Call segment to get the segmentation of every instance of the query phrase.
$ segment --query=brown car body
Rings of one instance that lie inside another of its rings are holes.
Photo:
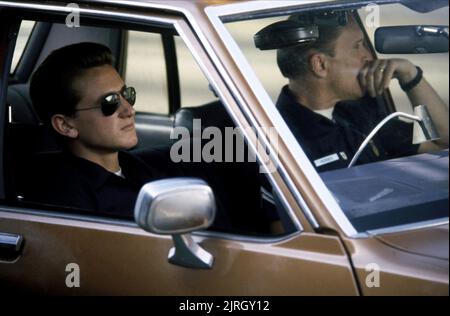
[[[170,237],[147,233],[132,223],[95,217],[82,217],[37,209],[0,204],[0,233],[19,235],[24,239],[20,255],[12,261],[0,261],[0,288],[34,293],[70,295],[126,294],[131,295],[403,295],[448,295],[449,276],[449,232],[448,223],[350,237],[332,214],[320,191],[295,157],[288,142],[280,137],[276,153],[286,173],[274,172],[273,178],[303,230],[293,234],[262,238],[207,232],[197,233],[193,239],[216,258],[210,270],[184,268],[168,262],[167,255],[173,244]],[[192,49],[222,93],[221,97],[239,127],[252,127],[251,116],[263,127],[275,126],[273,119],[261,105],[246,78],[211,21],[207,8],[226,11],[227,6],[235,1],[81,1],[82,14],[100,20],[110,15],[121,13],[130,15],[161,18],[176,22],[179,28],[190,41]],[[39,15],[45,18],[45,12],[57,12],[59,4],[52,1],[0,1],[0,13],[7,8]],[[74,261],[81,267],[81,287],[68,289],[65,282],[67,274],[65,267]],[[0,69],[4,71],[8,38],[6,21],[0,21]],[[379,270],[380,287],[367,286],[375,271],[369,268],[375,262]],[[303,206],[289,187],[296,187],[304,201]],[[316,228],[303,208],[306,204],[316,222]],[[256,11],[259,1],[249,1]],[[310,5],[299,1],[294,6]],[[286,183],[286,175],[290,178],[291,184]],[[326,5],[316,1],[315,6]]]

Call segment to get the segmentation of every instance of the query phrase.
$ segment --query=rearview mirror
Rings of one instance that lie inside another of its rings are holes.
[[[417,25],[405,26],[383,27],[378,28],[375,33],[375,47],[378,52],[384,54],[420,54],[441,53],[445,53],[449,51],[448,26],[441,26],[437,25],[433,26]]]

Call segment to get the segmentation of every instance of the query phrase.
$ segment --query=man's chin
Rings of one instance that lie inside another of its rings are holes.
[[[128,140],[122,144],[121,145],[119,150],[129,150],[133,148],[138,145],[138,141],[137,136],[135,139],[129,140]]]
[[[355,91],[355,93],[349,97],[346,101],[355,101],[359,100],[363,98],[369,97],[369,96],[368,92],[364,91],[364,92],[360,90],[361,91]]]
[[[370,96],[369,95],[368,93],[362,94],[364,93],[358,93],[360,94],[355,93],[354,95],[350,96],[349,96],[341,101],[344,101],[342,102],[349,101],[356,101]]]

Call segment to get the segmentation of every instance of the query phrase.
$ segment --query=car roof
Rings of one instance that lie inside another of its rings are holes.
[[[219,6],[233,4],[245,5],[245,3],[253,3],[258,2],[262,4],[270,2],[275,2],[281,6],[289,4],[292,5],[296,4],[295,1],[290,0],[286,1],[272,1],[250,0],[169,0],[171,1],[163,0],[82,0],[77,3],[85,3],[106,5],[110,4],[115,6],[134,7],[166,9],[171,11],[186,12],[186,11],[195,12],[203,11],[206,7]],[[338,2],[341,0],[301,0],[296,2],[297,4],[320,3],[330,3]]]
[[[244,0],[246,1],[238,0],[169,0],[171,1],[163,0],[82,0],[81,3],[87,3],[119,5],[135,7],[138,6],[142,7],[155,8],[159,8],[163,7],[172,9],[177,10],[182,10],[195,8],[200,9],[210,6],[215,6],[234,3],[240,3],[258,1],[256,0]]]

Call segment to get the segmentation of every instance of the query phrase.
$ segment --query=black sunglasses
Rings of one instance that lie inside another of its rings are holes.
[[[102,98],[101,105],[87,108],[75,109],[75,112],[100,108],[104,116],[110,116],[115,113],[121,104],[120,99],[120,95],[132,106],[134,106],[136,99],[136,91],[134,87],[125,87],[118,93],[116,92],[107,94]]]

